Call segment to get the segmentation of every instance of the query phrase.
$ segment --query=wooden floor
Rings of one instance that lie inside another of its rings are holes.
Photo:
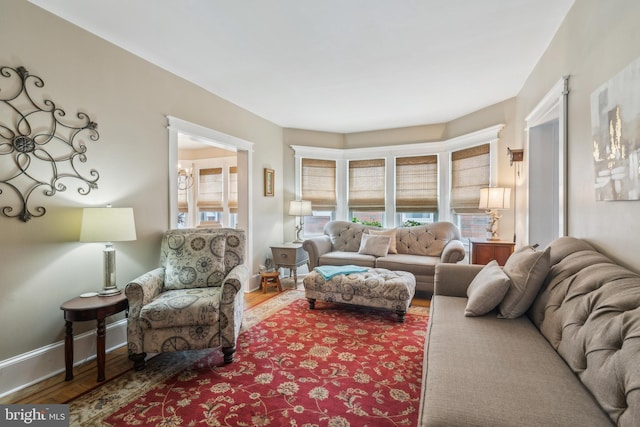
[[[0,399],[0,404],[33,404],[66,403],[104,383],[96,383],[97,371],[95,360],[73,368],[74,378],[71,382],[64,380],[64,372],[43,381]],[[120,375],[132,368],[132,362],[128,360],[126,346],[124,346],[111,352],[106,355],[106,382]],[[261,290],[245,294],[245,308],[251,308],[278,294],[277,290],[271,290],[265,294]],[[429,299],[419,298],[414,298],[413,305],[429,307]]]

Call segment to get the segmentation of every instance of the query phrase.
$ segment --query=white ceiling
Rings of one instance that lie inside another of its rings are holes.
[[[575,0],[187,0],[29,0],[75,24],[280,126],[343,133],[426,124],[443,123],[517,95],[527,77],[547,47]]]

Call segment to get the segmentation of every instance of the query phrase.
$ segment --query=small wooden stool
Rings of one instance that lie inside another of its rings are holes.
[[[261,280],[260,285],[264,293],[266,293],[269,286],[277,286],[278,291],[282,291],[281,283],[279,277],[279,271],[275,270],[277,271],[263,272],[260,273]]]

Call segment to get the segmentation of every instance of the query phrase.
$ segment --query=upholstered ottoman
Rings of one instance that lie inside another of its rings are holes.
[[[310,309],[314,309],[316,300],[356,305],[394,310],[397,314],[399,322],[403,322],[405,314],[415,293],[416,280],[413,274],[405,271],[392,271],[380,268],[369,268],[368,271],[348,274],[338,274],[327,280],[318,272],[314,270],[304,278],[303,283],[305,290],[305,296],[308,300]]]

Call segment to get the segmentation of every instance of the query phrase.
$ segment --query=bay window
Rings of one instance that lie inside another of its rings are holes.
[[[498,135],[503,125],[496,126],[443,141],[347,149],[312,147],[291,145],[295,155],[295,197],[312,201],[313,216],[306,217],[304,235],[321,234],[325,223],[334,219],[350,221],[356,218],[358,222],[378,224],[387,228],[428,223],[438,221],[451,221],[458,225],[464,237],[486,237],[487,217],[479,207],[480,188],[495,184],[497,177],[496,161],[497,157]]]

